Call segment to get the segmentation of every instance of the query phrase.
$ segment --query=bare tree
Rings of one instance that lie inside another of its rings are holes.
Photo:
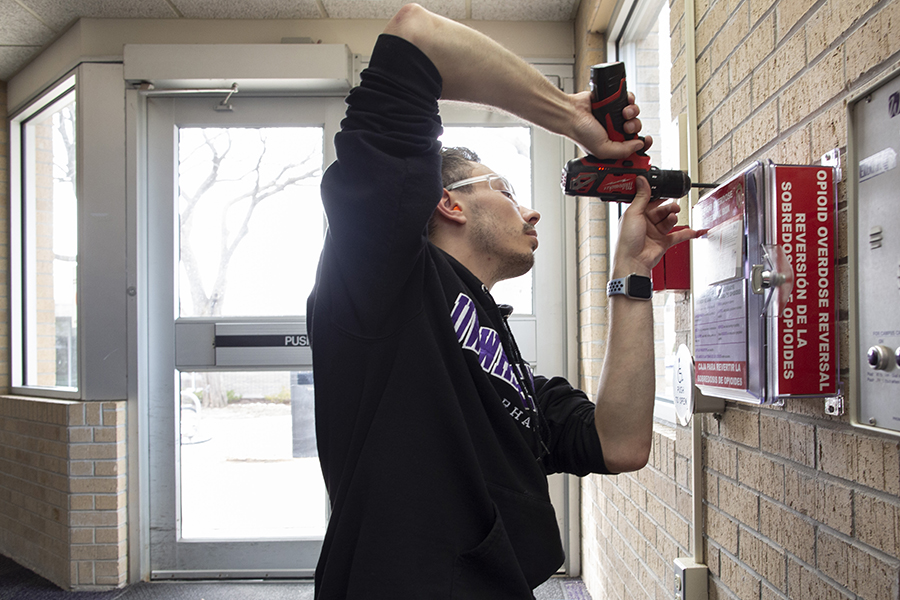
[[[239,161],[229,160],[236,152],[231,129],[203,129],[202,142],[192,150],[183,149],[182,166],[197,152],[207,153],[208,157],[201,161],[190,161],[204,166],[208,170],[194,190],[188,190],[180,186],[179,194],[181,205],[181,259],[187,278],[195,316],[220,316],[226,298],[229,268],[232,258],[250,230],[249,226],[254,213],[262,202],[321,173],[320,155],[311,153],[294,162],[282,165],[273,172],[266,165],[271,153],[265,130],[257,130],[260,152],[251,166],[235,171]],[[200,263],[191,242],[191,237],[200,207],[208,203],[215,203],[221,206],[217,213],[219,236],[214,280],[210,288],[204,287]],[[227,400],[220,378],[214,374],[206,374],[207,391],[203,395],[203,404],[207,406],[224,406]],[[229,222],[239,222],[238,227],[229,227]]]

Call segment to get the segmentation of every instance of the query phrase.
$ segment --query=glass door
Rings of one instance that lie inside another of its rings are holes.
[[[146,102],[148,130],[146,215],[149,358],[150,571],[153,578],[303,577],[312,576],[328,520],[328,502],[315,449],[311,357],[305,323],[306,299],[312,287],[326,225],[318,189],[324,166],[333,160],[331,143],[344,107],[341,99],[245,98],[232,100],[233,110],[223,111],[217,99],[203,98],[150,98]]]

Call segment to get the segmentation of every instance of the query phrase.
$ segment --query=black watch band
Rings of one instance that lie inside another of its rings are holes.
[[[607,296],[623,295],[629,298],[644,300],[650,300],[652,297],[652,283],[650,278],[633,273],[623,278],[619,278],[609,281],[607,287]]]

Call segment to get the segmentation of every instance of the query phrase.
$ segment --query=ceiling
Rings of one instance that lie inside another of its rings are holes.
[[[6,81],[33,58],[40,50],[79,18],[218,19],[389,19],[407,0],[0,0],[0,81]],[[419,4],[439,14],[456,20],[573,21],[580,0],[418,0]]]

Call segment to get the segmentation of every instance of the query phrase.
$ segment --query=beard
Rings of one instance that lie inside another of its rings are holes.
[[[470,231],[471,241],[475,250],[484,257],[490,257],[492,261],[494,280],[499,281],[513,278],[526,274],[534,265],[534,255],[532,251],[524,251],[509,247],[510,240],[515,240],[535,229],[531,223],[525,223],[520,227],[501,226],[494,217],[479,207],[474,209]]]

